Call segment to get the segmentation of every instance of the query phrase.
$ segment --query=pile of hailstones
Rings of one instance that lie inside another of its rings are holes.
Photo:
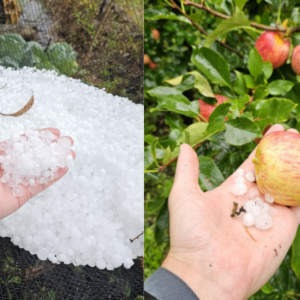
[[[0,161],[3,172],[1,179],[1,183],[6,183],[13,188],[12,191],[14,195],[20,197],[23,193],[23,186],[28,186],[29,192],[34,193],[35,186],[39,184],[45,184],[56,179],[56,175],[59,168],[70,168],[73,164],[73,157],[69,148],[71,147],[71,140],[66,137],[58,137],[48,130],[42,131],[27,129],[24,136],[16,132],[11,133],[10,139],[5,142],[0,144]]]
[[[260,194],[259,190],[256,186],[252,187],[248,190],[247,186],[245,183],[245,179],[251,182],[255,182],[255,177],[252,172],[248,172],[244,175],[244,169],[239,169],[232,175],[235,183],[228,188],[234,195],[239,196],[247,195],[249,200],[242,207],[247,211],[243,216],[243,225],[249,227],[255,225],[257,229],[264,230],[269,229],[272,225],[272,217],[275,217],[278,213],[276,209],[269,204],[275,202],[272,196],[268,194],[265,195],[265,199],[268,203],[264,202],[259,196]]]

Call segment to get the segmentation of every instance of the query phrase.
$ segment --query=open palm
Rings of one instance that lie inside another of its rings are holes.
[[[170,270],[182,279],[190,286],[200,299],[230,299],[234,300],[247,299],[266,283],[279,267],[294,239],[300,219],[300,212],[298,207],[290,208],[278,205],[274,205],[278,211],[278,215],[273,218],[273,226],[264,232],[253,227],[248,228],[249,234],[245,230],[241,217],[230,217],[234,202],[238,202],[240,208],[248,199],[244,196],[235,196],[226,189],[229,185],[235,183],[231,175],[221,186],[210,192],[203,193],[198,184],[199,165],[196,153],[189,145],[184,144],[181,148],[177,166],[174,184],[169,199],[170,225],[170,250],[167,257],[162,266]],[[255,149],[241,167],[246,172],[250,171],[254,172],[254,166],[252,162],[255,153]],[[284,130],[281,125],[274,125],[267,133]],[[253,187],[255,183],[246,182],[248,188]]]
[[[68,170],[60,168],[57,172],[57,175],[54,181],[50,181],[46,184],[39,184],[34,187],[34,193],[29,192],[29,186],[21,185],[23,189],[23,193],[22,196],[18,197],[13,194],[12,189],[7,183],[2,183],[0,180],[0,219],[1,219],[9,215],[18,209],[23,205],[30,199],[38,194],[50,186],[61,178],[66,174]],[[60,136],[59,130],[54,128],[46,128],[45,130],[50,130],[55,136]],[[73,158],[75,159],[75,152],[71,150]],[[0,169],[1,178],[3,173],[3,169]],[[69,137],[71,141],[73,146],[73,140]],[[0,151],[0,155],[2,155],[2,151]]]

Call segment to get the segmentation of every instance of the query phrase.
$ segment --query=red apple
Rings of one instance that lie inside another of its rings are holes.
[[[276,32],[268,31],[260,35],[256,42],[255,47],[261,56],[264,62],[269,61],[273,65],[273,69],[277,68],[284,64],[288,58],[290,47],[290,40],[281,32]]]
[[[150,62],[149,65],[150,69],[155,69],[157,66],[157,64],[153,62]]]
[[[213,105],[208,104],[205,102],[201,100],[199,100],[199,104],[200,114],[208,121],[210,115],[218,105],[222,104],[224,101],[228,101],[229,100],[227,97],[220,95],[215,95],[215,97],[217,100],[217,104]],[[201,118],[200,118],[201,122],[202,121]]]
[[[291,60],[291,64],[292,68],[297,75],[300,75],[300,45],[296,46],[293,50],[293,52]]]
[[[255,165],[256,182],[259,189],[264,195],[268,194],[272,196],[276,204],[291,206],[296,206],[300,205],[300,184],[299,186],[300,170],[299,166],[300,164],[300,134],[286,131],[278,131],[266,135],[258,145],[255,156],[252,161]]]
[[[153,29],[152,31],[153,39],[157,41],[159,39],[160,35],[159,31],[157,29]]]
[[[144,65],[151,63],[151,61],[150,57],[146,54],[144,54]]]

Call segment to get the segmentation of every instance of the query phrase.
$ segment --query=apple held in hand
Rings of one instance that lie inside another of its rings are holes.
[[[281,205],[292,206],[300,205],[300,134],[290,132],[274,132],[264,137],[258,146],[253,162],[255,165],[256,182],[260,191],[265,195],[268,194],[274,198],[274,202]]]
[[[208,121],[210,115],[218,105],[222,104],[224,101],[228,101],[229,100],[227,97],[220,95],[215,95],[215,97],[217,100],[217,104],[213,105],[208,104],[205,102],[201,100],[199,100],[199,106],[200,114]],[[200,119],[202,118],[199,119],[202,121],[204,121]]]
[[[290,48],[290,39],[286,38],[284,34],[280,32],[275,32],[269,31],[260,35],[256,42],[255,47],[261,56],[264,62],[268,61],[272,63],[274,69],[279,67],[285,63],[288,57]]]

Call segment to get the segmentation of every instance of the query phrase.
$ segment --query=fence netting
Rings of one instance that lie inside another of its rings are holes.
[[[78,79],[87,84],[102,88],[112,94],[127,97],[135,103],[143,103],[143,0],[0,0],[0,65],[17,69],[24,67],[33,67],[39,69],[54,70],[60,75],[64,75]],[[143,267],[141,259],[136,259],[134,265],[128,270],[123,267],[111,271],[101,270],[96,267],[54,264],[47,260],[42,262],[37,256],[14,245],[9,238],[0,238],[0,300],[50,299],[65,300],[101,299],[122,300],[129,299],[136,300],[143,299]]]
[[[0,65],[17,69],[25,66],[40,69],[54,70],[58,73],[80,79],[85,82],[101,88],[105,88],[107,92],[117,95],[127,97],[136,103],[142,103],[143,95],[143,0],[0,0]]]

